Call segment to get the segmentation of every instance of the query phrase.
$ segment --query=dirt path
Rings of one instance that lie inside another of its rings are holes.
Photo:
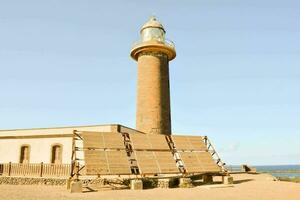
[[[86,199],[84,200],[114,199],[119,200],[126,199],[165,200],[165,199],[172,200],[178,199],[183,200],[203,199],[208,200],[300,200],[300,184],[277,181],[273,181],[270,176],[265,174],[255,175],[242,174],[240,175],[233,175],[235,182],[234,187],[215,188],[216,184],[212,187],[206,186],[202,186],[186,189],[177,188],[171,189],[149,189],[140,191],[124,190],[112,190],[74,194],[70,194],[64,187],[50,186],[24,186],[4,185],[0,185],[0,200],[38,200],[42,199],[59,200],[63,199],[69,200]]]

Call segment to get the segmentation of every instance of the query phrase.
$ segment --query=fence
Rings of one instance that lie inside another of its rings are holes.
[[[17,163],[10,163],[12,162],[8,163],[0,164],[0,175],[5,176],[16,176],[37,177],[69,177],[70,175],[71,169],[71,165],[69,164],[54,164],[34,163],[23,164]]]

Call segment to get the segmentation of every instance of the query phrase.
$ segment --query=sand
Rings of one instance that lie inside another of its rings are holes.
[[[235,174],[234,176],[235,184],[231,187],[220,187],[222,184],[216,184],[209,186],[198,186],[193,188],[153,189],[149,189],[137,191],[129,190],[113,190],[72,194],[67,191],[64,187],[54,186],[24,186],[4,185],[0,185],[0,200],[16,200],[51,199],[59,200],[63,199],[72,200],[83,199],[88,200],[111,199],[121,200],[126,199],[164,200],[166,199],[170,200],[177,199],[185,200],[186,199],[191,200],[195,199],[216,200],[300,200],[300,184],[298,183],[285,182],[281,181],[273,181],[271,176],[266,174],[253,175],[247,174]]]

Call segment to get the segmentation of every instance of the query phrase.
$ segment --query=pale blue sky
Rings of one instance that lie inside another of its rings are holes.
[[[133,42],[138,39],[140,26],[154,13],[164,25],[168,38],[174,41],[177,51],[177,58],[170,63],[172,118],[173,133],[209,135],[225,162],[232,164],[248,163],[253,164],[300,164],[300,1],[296,0],[215,0],[173,1],[169,0],[153,1],[134,1],[64,0],[32,1],[0,0],[0,123],[0,129],[119,123],[131,127],[135,127],[136,63],[128,56]]]

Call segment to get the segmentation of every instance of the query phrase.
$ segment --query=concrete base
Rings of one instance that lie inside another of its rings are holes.
[[[214,183],[213,182],[213,176],[211,175],[203,175],[203,183],[208,184]]]
[[[66,184],[67,189],[69,190],[71,188],[71,184],[72,180],[71,179],[67,179]]]
[[[193,186],[192,184],[192,180],[189,178],[180,178],[179,181],[179,187],[182,188],[189,188]]]
[[[82,193],[82,182],[80,181],[73,181],[75,182],[71,182],[70,188],[70,192],[73,193]]]
[[[157,188],[169,188],[170,186],[170,180],[168,179],[158,179]]]
[[[222,179],[223,184],[229,185],[233,184],[233,177],[229,176],[223,176]]]
[[[131,180],[130,182],[130,186],[131,190],[142,190],[143,188],[143,184],[142,180]]]

